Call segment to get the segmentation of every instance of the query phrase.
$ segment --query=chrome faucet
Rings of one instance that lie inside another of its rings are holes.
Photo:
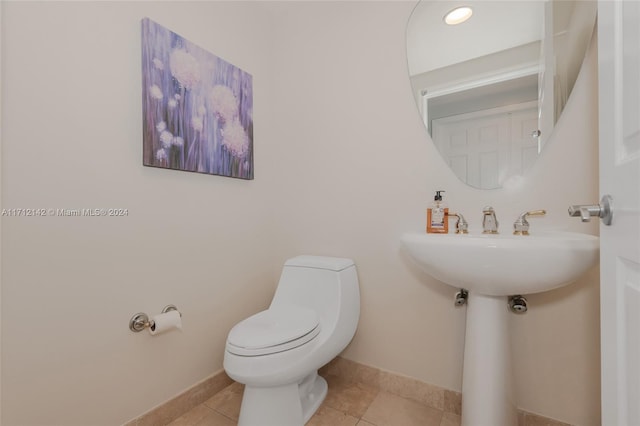
[[[498,234],[498,226],[499,224],[496,217],[494,208],[489,206],[483,208],[483,234]]]
[[[468,234],[468,224],[464,217],[461,213],[449,213],[448,216],[451,217],[456,217],[457,219],[455,227],[456,227],[456,234]]]

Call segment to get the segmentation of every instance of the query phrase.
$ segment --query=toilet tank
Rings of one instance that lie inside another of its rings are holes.
[[[291,305],[304,306],[316,311],[326,325],[330,325],[340,317],[344,317],[345,313],[350,317],[355,316],[356,323],[359,316],[360,302],[358,280],[355,265],[351,259],[330,257],[312,256],[305,255],[292,258],[286,261],[280,279],[277,289],[271,304],[272,308],[282,305]]]

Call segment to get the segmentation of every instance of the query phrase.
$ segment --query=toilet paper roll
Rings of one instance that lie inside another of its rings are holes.
[[[172,329],[182,329],[181,315],[178,311],[175,310],[160,314],[153,317],[153,325],[149,329],[151,335],[154,335],[162,333]]]

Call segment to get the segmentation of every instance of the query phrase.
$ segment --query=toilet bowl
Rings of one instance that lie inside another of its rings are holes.
[[[317,374],[317,370],[338,355],[351,340],[356,331],[360,308],[359,286],[355,265],[351,259],[313,256],[299,256],[286,261],[273,299],[268,309],[251,316],[235,325],[228,334],[224,357],[224,368],[228,375],[236,381],[245,385],[238,426],[301,426],[309,420],[327,395],[327,382]]]

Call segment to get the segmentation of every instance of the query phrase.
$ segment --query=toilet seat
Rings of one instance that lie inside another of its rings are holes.
[[[296,306],[282,306],[260,312],[242,321],[232,328],[228,336],[226,348],[228,352],[242,356],[255,356],[266,355],[293,349],[310,341],[317,336],[320,331],[319,319],[317,313],[312,309]]]

